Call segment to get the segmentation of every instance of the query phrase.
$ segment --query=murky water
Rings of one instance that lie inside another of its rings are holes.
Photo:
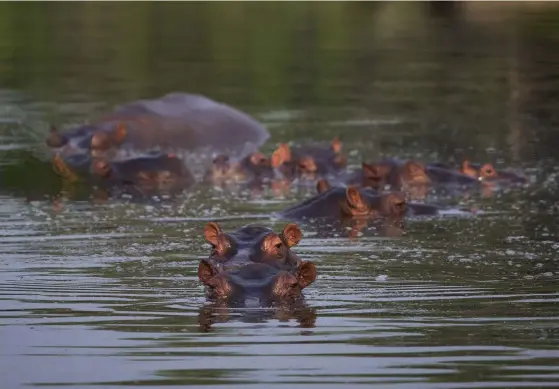
[[[33,386],[76,387],[167,386],[343,387],[364,384],[386,388],[559,387],[559,264],[557,150],[559,8],[547,5],[533,6],[461,5],[458,9],[431,8],[426,4],[150,4],[11,4],[0,5],[0,161],[1,165],[0,234],[0,382],[5,389]],[[298,191],[277,199],[270,193],[230,193],[200,186],[172,202],[141,204],[96,201],[70,192],[40,159],[46,157],[42,141],[50,122],[70,125],[118,103],[177,90],[203,93],[246,110],[264,122],[273,135],[264,152],[283,140],[329,139],[340,134],[352,165],[384,155],[411,156],[426,160],[459,161],[464,155],[521,170],[532,181],[532,186],[456,201],[485,211],[475,217],[446,217],[409,221],[407,236],[400,238],[319,236],[312,227],[303,226],[304,240],[295,248],[300,257],[316,262],[319,279],[305,291],[306,306],[293,312],[268,309],[228,310],[207,305],[196,274],[197,261],[209,254],[201,232],[206,221],[216,219],[229,231],[252,222],[280,228],[284,223],[267,216],[306,197],[310,192]]]

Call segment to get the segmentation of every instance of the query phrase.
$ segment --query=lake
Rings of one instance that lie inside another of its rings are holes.
[[[0,3],[0,381],[5,389],[39,386],[94,388],[185,386],[295,388],[373,386],[393,388],[535,388],[559,386],[559,175],[557,148],[559,144],[559,6],[539,3],[375,3],[371,2],[291,3],[14,3]],[[286,223],[268,216],[309,196],[309,191],[295,190],[279,198],[270,193],[232,192],[198,186],[173,201],[137,203],[98,200],[67,186],[51,171],[44,139],[51,123],[68,128],[126,101],[155,97],[174,91],[200,93],[250,113],[268,128],[272,136],[261,150],[269,154],[279,142],[342,139],[351,167],[386,156],[458,163],[465,157],[520,171],[530,180],[530,185],[461,199],[454,204],[483,210],[474,217],[441,217],[409,220],[405,237],[388,238],[367,234],[351,238],[342,233],[324,237],[311,227],[302,227],[304,237],[294,252],[317,265],[318,279],[304,291],[306,306],[296,311],[269,309],[226,309],[207,304],[197,273],[198,261],[210,254],[202,233],[206,221],[217,219],[227,232],[253,222],[279,229]]]

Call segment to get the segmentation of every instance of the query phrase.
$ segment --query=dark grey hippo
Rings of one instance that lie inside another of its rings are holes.
[[[268,131],[257,121],[246,113],[222,103],[214,101],[204,96],[177,92],[168,94],[160,98],[134,101],[117,107],[113,112],[102,117],[93,123],[81,126],[62,133],[53,128],[46,141],[48,146],[59,151],[70,148],[72,153],[78,150],[90,150],[94,156],[107,156],[122,150],[135,151],[139,152],[156,149],[173,152],[207,150],[230,153],[236,155],[246,155],[261,146],[269,137]]]

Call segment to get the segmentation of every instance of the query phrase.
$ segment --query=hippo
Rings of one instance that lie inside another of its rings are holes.
[[[375,191],[369,188],[360,188],[356,186],[350,186],[346,187],[332,187],[310,198],[279,213],[282,218],[290,220],[312,219],[323,218],[335,219],[344,218],[360,218],[369,219],[387,217],[402,220],[406,210],[406,200],[402,193],[397,192],[384,194],[380,195]]]
[[[157,153],[153,152],[142,156],[115,161],[111,161],[86,154],[76,154],[65,159],[58,153],[55,157],[53,163],[53,170],[65,179],[72,182],[83,180],[87,183],[111,190],[117,188],[131,190],[133,196],[152,196],[158,194],[166,194],[177,193],[191,186],[194,182],[194,177],[181,159],[172,154]]]
[[[225,233],[216,222],[210,222],[205,225],[204,234],[205,238],[212,246],[210,257],[200,260],[198,268],[198,278],[206,287],[206,295],[209,300],[219,301],[228,306],[245,306],[251,301],[257,300],[260,306],[267,306],[300,301],[303,297],[301,291],[314,282],[317,274],[315,265],[311,262],[302,260],[290,249],[301,240],[302,232],[296,224],[287,224],[279,235],[271,229],[256,225],[248,225],[232,233]]]
[[[284,143],[280,144],[276,150],[272,153],[271,160],[272,167],[281,173],[281,175],[288,179],[293,180],[297,178],[312,179],[338,173],[347,165],[347,159],[340,153],[342,146],[341,141],[336,137],[329,146],[312,145],[308,145],[291,148],[288,144]]]
[[[104,186],[115,187],[131,187],[140,194],[144,196],[150,196],[160,194],[175,194],[193,185],[195,180],[192,174],[181,159],[172,154],[159,153],[122,160],[112,161],[100,158],[93,158],[90,171],[92,176]]]
[[[206,173],[204,180],[216,184],[227,182],[261,182],[272,179],[275,176],[269,160],[263,153],[256,151],[239,160],[232,160],[228,155],[220,154],[213,160],[211,168]]]
[[[484,182],[505,182],[513,184],[519,184],[528,182],[526,178],[510,171],[502,170],[497,170],[491,163],[477,164],[471,163],[468,159],[464,159],[460,167],[459,171],[464,174]]]
[[[319,180],[316,185],[318,194],[306,200],[283,211],[278,214],[281,218],[292,220],[327,218],[334,219],[342,218],[365,219],[383,219],[391,221],[396,224],[401,224],[405,215],[437,215],[439,208],[433,205],[408,202],[402,192],[392,192],[380,193],[370,188],[365,188],[354,185],[345,187],[339,186],[330,186],[327,180]]]
[[[419,162],[411,160],[404,162],[391,160],[387,160],[374,164],[362,163],[362,169],[352,174],[346,182],[349,184],[356,184],[377,190],[381,190],[387,186],[392,190],[399,190],[415,186],[427,186],[432,182],[426,173],[425,166]]]
[[[239,154],[260,146],[270,137],[268,131],[258,122],[249,115],[227,105],[200,95],[176,92],[168,94],[156,99],[135,101],[118,107],[111,113],[94,122],[63,133],[52,128],[46,141],[47,145],[54,149],[65,147],[90,150],[100,156],[121,149],[140,151],[159,149],[167,151],[196,150],[207,148],[219,151],[233,151]]]

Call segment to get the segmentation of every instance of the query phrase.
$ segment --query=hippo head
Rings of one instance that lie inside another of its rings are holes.
[[[217,182],[226,180],[241,181],[245,180],[250,176],[260,176],[265,174],[267,170],[271,170],[270,163],[267,157],[262,152],[257,151],[240,160],[242,161],[231,161],[229,157],[223,154],[219,155],[213,160],[209,175],[210,179]]]
[[[232,179],[245,179],[244,175],[241,170],[239,163],[231,162],[229,157],[225,154],[221,154],[214,158],[211,168],[209,172],[209,178],[214,181],[220,181]]]
[[[119,148],[123,144],[125,139],[127,135],[127,131],[126,126],[122,123],[118,123],[115,128],[108,131],[98,131],[94,132],[91,138],[90,145],[91,152],[92,156],[102,156],[115,150]]]
[[[492,164],[488,163],[484,164],[479,168],[472,165],[468,159],[464,159],[462,163],[460,170],[463,174],[476,178],[480,180],[488,180],[497,178],[498,174],[496,170]]]
[[[206,225],[204,234],[206,239],[212,246],[212,252],[209,258],[201,261],[198,268],[198,276],[200,281],[207,286],[210,297],[217,299],[240,302],[248,298],[257,298],[261,301],[274,302],[300,298],[302,290],[313,282],[316,277],[316,269],[313,263],[301,260],[290,249],[299,242],[302,235],[298,226],[294,224],[288,224],[281,233],[277,234],[270,229],[257,226],[246,226],[234,233],[229,234],[224,232],[217,223],[211,222]]]
[[[430,185],[431,181],[427,174],[425,166],[421,163],[417,161],[407,161],[401,166],[400,171],[400,178],[403,185]]]
[[[386,164],[369,164],[362,162],[362,181],[361,185],[364,187],[368,187],[372,188],[376,190],[382,189],[386,184],[388,180],[389,175],[392,169],[390,165]]]

